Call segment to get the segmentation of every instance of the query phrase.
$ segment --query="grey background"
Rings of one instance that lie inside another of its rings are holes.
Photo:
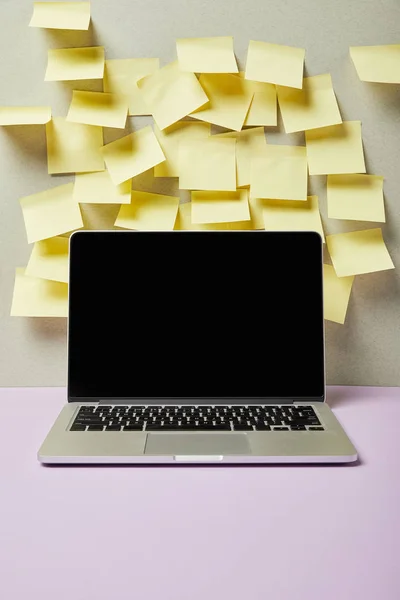
[[[33,8],[31,0],[0,0],[0,105],[52,105],[54,115],[65,115],[74,88],[100,90],[99,82],[44,83],[44,75],[48,48],[104,44],[107,58],[160,57],[163,65],[175,58],[175,37],[233,35],[239,64],[243,67],[249,39],[306,47],[306,71],[309,76],[331,72],[343,119],[361,119],[368,173],[383,175],[387,218],[382,232],[396,266],[400,266],[400,86],[360,83],[349,57],[348,46],[399,43],[400,5],[397,0],[243,0],[92,0],[92,26],[89,32],[59,32],[27,28]],[[45,127],[0,128],[0,386],[64,386],[66,379],[66,319],[9,318],[15,267],[26,265],[31,249],[27,242],[18,198],[69,181],[69,177],[47,176]],[[327,378],[329,384],[370,385],[400,385],[400,285],[399,270],[357,277],[354,284],[346,325],[326,322]],[[380,224],[326,220],[325,177],[312,177],[309,190],[319,195],[326,233],[374,227]],[[94,228],[111,227],[118,207],[83,206],[85,224]],[[266,135],[273,143],[304,143],[303,134],[286,136],[277,131]],[[150,177],[146,173],[134,182],[136,188],[151,189]],[[105,130],[105,142],[110,141],[127,133],[119,130]],[[158,183],[155,189],[174,192],[173,184]],[[131,119],[126,131],[144,124],[140,119]]]

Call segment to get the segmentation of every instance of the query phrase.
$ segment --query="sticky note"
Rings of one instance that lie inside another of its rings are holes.
[[[19,107],[0,107],[0,126],[19,125],[44,124],[51,120],[51,107],[36,107],[31,106],[27,107],[17,106]]]
[[[238,69],[234,53],[233,42],[233,37],[210,37],[208,38],[189,38],[177,39],[176,43],[179,66],[182,71],[187,71],[195,73],[237,73]]]
[[[400,83],[400,44],[395,45],[363,46],[350,47],[350,55],[355,67],[360,80],[368,82],[389,83],[396,84]]]
[[[48,174],[73,173],[104,170],[104,162],[101,150],[103,143],[103,131],[101,127],[68,122],[64,117],[54,117],[46,126],[48,170]]]
[[[310,175],[336,174],[357,173],[365,173],[366,169],[365,165],[362,141],[361,126],[361,121],[346,121],[340,124],[322,128],[305,131],[308,164]]]
[[[91,79],[102,79],[103,77],[105,60],[103,47],[100,46],[96,47],[73,48],[61,49],[48,49],[48,62],[45,77],[45,81],[61,81]]]
[[[381,228],[370,229],[330,235],[326,237],[328,249],[337,277],[343,277],[386,270],[394,268],[394,266],[383,239]]]
[[[29,276],[25,274],[25,269],[21,268],[17,268],[11,309],[11,316],[42,317],[68,317],[68,284]]]
[[[196,230],[209,230],[228,231],[237,230],[254,230],[253,223],[251,220],[231,222],[209,223],[199,224],[201,223],[193,223],[191,218],[192,208],[192,202],[187,202],[179,205],[177,217],[175,223],[174,230],[187,230],[191,231]]]
[[[252,197],[263,198],[289,200],[307,200],[307,165],[306,148],[299,146],[290,146],[268,145],[265,150],[253,156],[251,167],[251,174],[250,191]]]
[[[250,41],[249,44],[246,65],[245,78],[250,80],[269,83],[301,89],[303,85],[303,71],[304,67],[305,49],[256,41]]]
[[[20,201],[28,239],[28,243],[34,242],[62,234],[83,227],[83,223],[79,205],[73,198],[73,183],[68,183],[45,191],[21,198]]]
[[[260,198],[255,198],[250,195],[249,198],[249,204],[251,220],[253,225],[253,228],[257,230],[265,230],[264,224],[263,213],[263,205],[267,200]]]
[[[236,167],[237,187],[249,186],[250,184],[251,163],[253,156],[255,156],[266,149],[267,144],[263,127],[259,127],[235,132],[231,132],[223,134],[217,134],[217,137],[222,138],[230,137],[236,140]]]
[[[245,73],[240,71],[239,75],[244,81],[249,92],[253,95],[250,107],[246,116],[244,123],[244,127],[253,126],[251,127],[264,126],[277,126],[277,99],[276,86],[269,83],[257,82],[244,79]]]
[[[207,139],[182,140],[179,146],[179,189],[222,191],[236,191],[236,167],[235,154],[236,140],[229,138],[221,138],[214,135]]]
[[[106,60],[104,73],[103,88],[104,92],[117,94],[126,98],[129,110],[129,115],[134,116],[145,115],[149,115],[150,111],[143,97],[143,93],[138,87],[137,82],[144,77],[153,73],[159,69],[159,58],[133,58],[131,59],[116,59]]]
[[[116,226],[128,229],[141,230],[158,231],[173,230],[177,214],[179,202],[179,197],[175,197],[138,191],[132,191],[132,197],[131,204],[127,205],[122,205],[115,223]]]
[[[194,191],[191,193],[192,209],[192,223],[214,223],[243,221],[250,220],[250,216],[248,200],[248,191],[244,189],[230,192],[200,191]]]
[[[33,277],[37,277],[54,281],[68,283],[69,277],[69,238],[58,236],[39,241],[35,243],[27,266],[25,270],[25,274]]]
[[[211,127],[209,123],[186,121],[180,121],[161,131],[155,124],[154,131],[166,158],[164,162],[158,165],[154,169],[154,177],[179,177],[179,142],[185,139],[205,139],[209,137],[211,132]]]
[[[74,30],[88,30],[90,21],[90,2],[34,2],[34,8],[32,17],[29,26],[40,28]]]
[[[385,222],[385,214],[383,192],[383,177],[379,176],[364,174],[348,174],[344,175],[329,175],[327,183],[327,192],[328,218],[344,219],[366,221]]]
[[[83,173],[75,175],[75,180],[73,194],[75,201],[80,203],[97,204],[129,204],[131,201],[131,178],[118,185],[114,185],[107,170],[93,173]]]
[[[113,183],[117,185],[151,168],[165,160],[164,155],[156,137],[151,127],[148,126],[143,128],[106,145],[102,149],[102,153]]]
[[[315,231],[319,233],[324,241],[324,233],[319,208],[317,196],[309,196],[306,202],[282,200],[265,200],[262,205],[262,211],[265,229],[268,231]]]
[[[191,113],[191,117],[230,129],[240,131],[242,128],[252,100],[253,94],[248,88],[239,76],[228,74],[201,74],[199,80],[201,85],[209,99],[209,104]]]
[[[342,277],[337,277],[334,268],[330,265],[323,264],[323,271],[324,305],[324,318],[326,319],[340,324],[344,324],[346,316],[349,300],[354,279],[354,276]]]
[[[144,100],[155,120],[158,126],[161,130],[180,120],[208,102],[207,96],[194,73],[186,72],[180,70],[178,62],[175,61],[154,72],[154,73],[138,81],[138,87],[142,90]]]
[[[317,76],[305,78],[302,91],[279,86],[277,88],[278,100],[286,133],[290,133],[329,126],[341,123],[342,120],[333,88],[330,74],[326,74]]]
[[[87,91],[73,91],[72,99],[67,116],[67,121],[91,125],[125,129],[128,110],[128,105],[125,98],[115,94]]]

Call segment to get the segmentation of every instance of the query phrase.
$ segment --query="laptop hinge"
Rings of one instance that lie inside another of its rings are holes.
[[[141,399],[136,398],[134,399],[107,399],[93,400],[99,404],[108,405],[128,404],[137,405],[191,405],[268,405],[301,403],[306,404],[310,404],[311,400],[277,399],[253,399],[245,398],[241,399],[237,398],[233,399],[225,398],[221,399],[213,398],[192,398],[188,399],[176,398],[145,398]]]

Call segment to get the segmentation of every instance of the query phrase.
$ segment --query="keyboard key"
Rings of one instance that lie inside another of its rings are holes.
[[[253,427],[251,425],[245,424],[241,424],[239,425],[237,424],[234,425],[234,430],[237,431],[253,431]]]
[[[321,426],[312,426],[307,429],[310,431],[324,431],[324,428]]]
[[[124,427],[123,431],[141,431],[143,430],[143,426],[141,425],[128,425]]]
[[[270,426],[263,423],[257,423],[255,426],[255,428],[258,432],[258,430],[263,431],[270,431],[271,429],[271,427]]]
[[[99,425],[95,424],[97,425],[89,425],[88,428],[89,431],[103,431],[103,425]]]
[[[105,430],[108,431],[121,431],[121,426],[119,425],[108,425]]]
[[[280,426],[279,427],[275,427],[274,426],[273,431],[288,431],[289,429],[288,427]]]
[[[198,426],[197,430],[202,431],[231,431],[231,428],[229,423],[225,423],[227,424],[206,425]]]
[[[70,431],[85,431],[86,429],[86,425],[77,423],[75,423],[71,426]]]
[[[291,424],[291,430],[296,431],[305,431],[306,429],[307,428],[303,425],[297,425],[293,424],[292,426]]]

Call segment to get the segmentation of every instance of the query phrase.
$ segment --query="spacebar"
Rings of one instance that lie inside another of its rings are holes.
[[[155,424],[146,424],[146,431],[186,431],[202,431],[200,432],[209,431],[232,431],[229,423],[226,424],[208,425],[193,426],[195,425],[173,425],[165,424],[167,425]]]

